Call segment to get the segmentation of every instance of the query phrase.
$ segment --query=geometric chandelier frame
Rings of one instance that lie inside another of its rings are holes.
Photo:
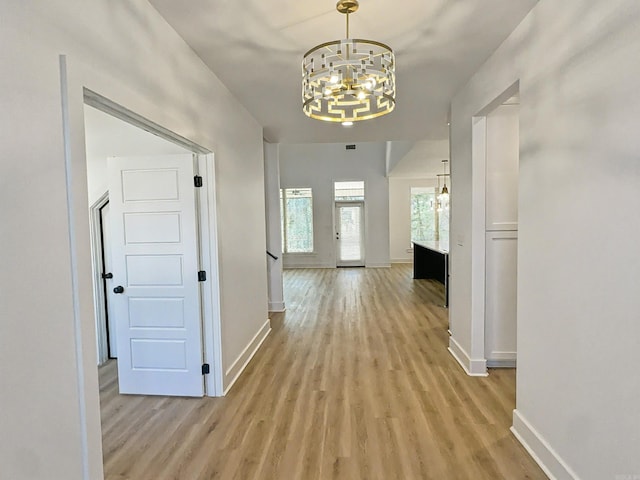
[[[349,39],[349,15],[358,9],[358,0],[340,0],[337,5],[337,10],[347,16],[347,38],[324,43],[313,48],[304,55],[302,66],[302,90],[303,110],[306,115],[312,118],[325,121],[346,123],[371,119],[390,113],[395,107],[395,55],[390,47],[380,42],[361,39]]]

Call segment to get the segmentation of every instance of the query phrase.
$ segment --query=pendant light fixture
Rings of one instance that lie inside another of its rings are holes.
[[[441,209],[443,208],[448,210],[449,206],[449,193],[446,182],[446,178],[450,176],[447,172],[447,168],[448,160],[444,159],[446,160],[442,160],[443,166],[443,174],[439,174],[438,177],[443,177],[443,186],[441,191],[437,198],[439,206]],[[438,186],[439,188],[439,181]]]
[[[302,63],[302,96],[304,113],[311,118],[332,122],[338,122],[348,125],[353,122],[371,119],[390,113],[395,107],[395,57],[391,48],[377,41],[349,38],[349,15],[358,11],[359,5],[358,0],[339,0],[336,6],[337,11],[346,15],[346,39],[327,42],[314,47],[305,54]]]

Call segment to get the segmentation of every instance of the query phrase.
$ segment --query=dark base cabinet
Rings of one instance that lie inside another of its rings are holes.
[[[440,249],[437,242],[413,242],[414,248],[414,279],[434,279],[444,284],[445,288],[445,307],[448,307],[448,251]]]

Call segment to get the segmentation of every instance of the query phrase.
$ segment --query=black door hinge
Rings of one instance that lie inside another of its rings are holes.
[[[203,282],[206,281],[206,271],[199,271],[198,274],[198,280],[199,282]]]
[[[204,363],[202,366],[202,375],[205,375],[210,373],[210,366],[208,363]]]
[[[195,176],[194,177],[194,183],[195,187],[202,187],[203,185],[203,179],[201,176],[197,175]]]
[[[113,274],[111,273],[102,273],[101,277],[103,278],[101,279],[111,279],[113,278]]]

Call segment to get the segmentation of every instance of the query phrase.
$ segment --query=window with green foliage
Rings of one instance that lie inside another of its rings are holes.
[[[281,216],[282,249],[283,253],[308,253],[313,252],[313,217],[312,190],[309,188],[287,188],[280,190]]]
[[[411,187],[411,241],[421,241],[425,240],[430,241],[436,240],[436,228],[437,230],[436,212],[434,207],[435,201],[435,188]]]

